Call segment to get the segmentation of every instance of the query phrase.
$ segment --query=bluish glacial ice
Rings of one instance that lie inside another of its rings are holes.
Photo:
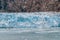
[[[31,29],[29,28],[34,29],[34,28],[37,29],[46,29],[56,27],[60,27],[60,13],[50,12],[51,13],[45,12],[37,12],[39,13],[36,12],[34,13],[0,13],[0,28],[25,28],[23,29],[27,28],[25,29]]]
[[[59,17],[60,14],[53,13],[49,13],[39,12],[40,13],[35,12],[37,13],[0,13],[0,27],[4,28],[2,27],[8,27],[21,28],[39,28],[52,27],[60,27],[60,15]]]
[[[60,40],[60,13],[58,12],[36,12],[32,13],[0,13],[0,40]]]

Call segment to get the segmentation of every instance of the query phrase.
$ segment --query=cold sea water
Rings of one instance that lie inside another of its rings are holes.
[[[60,40],[60,32],[51,32],[47,33],[49,32],[44,33],[43,31],[43,33],[39,33],[29,32],[18,33],[12,32],[0,32],[0,40]]]

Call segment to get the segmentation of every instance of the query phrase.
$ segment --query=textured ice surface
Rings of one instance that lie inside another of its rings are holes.
[[[35,13],[0,13],[0,40],[60,40],[60,28],[59,27],[60,27],[60,13],[54,13],[54,12],[35,12]],[[4,28],[9,28],[9,29],[4,29]],[[25,28],[27,28],[26,30]],[[10,28],[12,28],[10,29]],[[36,30],[36,29],[38,29]],[[22,28],[22,29],[21,29]],[[29,29],[30,28],[30,29]],[[51,29],[50,29],[51,28]],[[45,30],[46,29],[46,30]],[[48,29],[48,30],[47,30]]]
[[[36,13],[0,13],[0,26],[1,28],[8,27],[23,28],[43,28],[56,27],[60,27],[60,13],[55,13],[51,12],[53,13],[49,12],[51,13],[45,12],[38,12],[40,13],[34,12]]]

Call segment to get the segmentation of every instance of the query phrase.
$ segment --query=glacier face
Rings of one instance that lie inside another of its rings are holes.
[[[60,13],[58,14],[49,13],[39,12],[40,13],[37,12],[35,13],[0,13],[0,28],[10,27],[8,28],[12,27],[17,28],[43,28],[56,27],[60,27],[60,15],[59,17]]]

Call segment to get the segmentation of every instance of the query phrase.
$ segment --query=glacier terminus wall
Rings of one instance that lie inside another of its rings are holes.
[[[54,12],[36,12],[32,13],[0,13],[0,28],[45,28],[56,27],[60,27],[60,13]]]

